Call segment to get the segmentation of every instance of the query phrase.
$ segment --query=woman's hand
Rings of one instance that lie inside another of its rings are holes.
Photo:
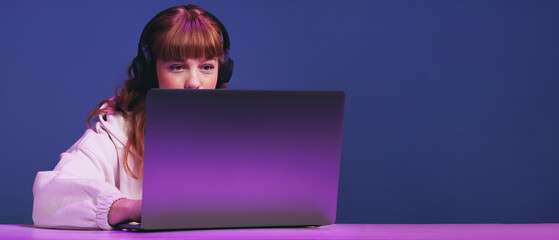
[[[109,211],[108,217],[108,221],[111,226],[124,222],[129,222],[131,221],[140,222],[141,218],[142,200],[133,200],[124,198],[118,200],[113,203]]]

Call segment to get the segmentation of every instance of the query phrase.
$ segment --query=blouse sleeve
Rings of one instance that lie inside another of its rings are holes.
[[[118,151],[110,135],[97,125],[95,129],[88,129],[83,137],[67,151],[60,156],[60,161],[53,171],[37,172],[33,188],[34,199],[33,210],[33,219],[35,226],[50,228],[88,229],[112,229],[108,222],[108,213],[112,204],[117,200],[126,197],[118,188]]]

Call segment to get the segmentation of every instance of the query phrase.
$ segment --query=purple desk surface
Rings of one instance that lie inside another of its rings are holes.
[[[389,239],[393,240],[404,239],[408,240],[417,239],[426,239],[435,240],[440,239],[451,240],[455,239],[496,240],[515,240],[522,239],[536,240],[559,239],[559,224],[552,224],[337,224],[328,226],[301,228],[276,228],[242,229],[196,230],[139,233],[135,232],[82,230],[60,230],[35,228],[31,225],[0,225],[0,239]]]

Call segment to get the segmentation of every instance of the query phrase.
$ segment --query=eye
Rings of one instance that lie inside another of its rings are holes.
[[[214,69],[215,67],[212,65],[205,65],[200,68],[205,71],[210,71]]]
[[[180,71],[184,69],[184,67],[180,65],[173,65],[168,68],[172,71]]]

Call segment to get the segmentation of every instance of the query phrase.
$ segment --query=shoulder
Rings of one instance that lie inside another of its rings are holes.
[[[100,155],[106,155],[107,152],[112,154],[125,146],[127,142],[127,136],[128,122],[121,113],[107,113],[105,114],[100,114],[97,120],[91,128],[86,130],[82,137],[65,152],[69,153],[77,151],[84,151],[89,155],[104,158]]]
[[[92,129],[94,132],[103,134],[104,133],[108,134],[115,143],[115,145],[126,145],[128,139],[128,135],[130,126],[129,122],[126,117],[122,112],[114,111],[109,111],[100,114],[97,116],[97,120],[94,125]],[[108,104],[105,104],[100,107],[100,109],[115,109],[108,106]],[[113,97],[108,101],[113,101],[115,97]]]
[[[116,112],[109,112],[111,113],[100,114],[97,121],[91,130],[94,133],[102,135],[107,135],[113,141],[115,145],[120,146],[126,145],[128,139],[128,135],[129,123],[126,119],[122,113]]]
[[[87,129],[81,138],[66,151],[69,152],[84,150],[88,152],[92,152],[94,156],[104,151],[101,150],[113,149],[112,152],[116,149],[122,148],[126,145],[128,138],[128,134],[129,122],[123,114],[119,112],[102,112],[96,116],[95,120],[90,129]],[[107,109],[106,104],[101,107],[103,109]]]
[[[127,134],[128,122],[121,113],[107,113],[99,115],[97,120],[92,128],[86,130],[82,137],[69,148],[68,150],[61,154],[61,160],[55,169],[68,168],[69,166],[73,169],[81,169],[85,162],[90,162],[99,169],[106,169],[102,165],[109,165],[116,167],[118,163],[118,157],[127,142]],[[82,172],[87,172],[85,168]],[[77,164],[81,166],[72,166]]]

